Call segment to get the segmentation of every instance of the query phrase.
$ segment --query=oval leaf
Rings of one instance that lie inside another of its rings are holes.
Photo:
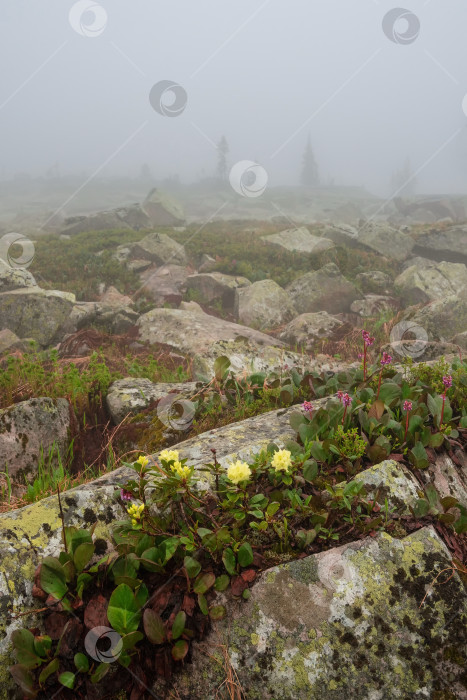
[[[165,627],[163,622],[159,615],[155,611],[150,608],[145,608],[143,616],[143,624],[145,633],[149,641],[153,644],[161,644],[165,641],[166,635]]]
[[[188,652],[189,648],[188,642],[184,640],[178,640],[172,649],[172,656],[175,661],[179,661],[185,658]]]
[[[183,611],[179,611],[176,616],[172,626],[172,638],[175,640],[179,638],[182,634],[185,627],[186,619],[186,613]]]

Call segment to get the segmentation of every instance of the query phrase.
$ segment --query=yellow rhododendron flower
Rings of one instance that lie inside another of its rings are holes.
[[[186,466],[182,466],[182,464],[177,460],[170,467],[173,472],[178,474],[182,479],[187,478],[190,476],[191,471],[190,467]]]
[[[146,505],[142,504],[141,503],[138,507],[136,504],[133,504],[127,508],[127,513],[131,516],[132,520],[132,525],[136,525],[138,520],[142,519],[141,518],[142,513]]]
[[[271,462],[272,467],[277,471],[287,471],[290,466],[292,462],[291,457],[291,451],[283,449],[276,451]]]
[[[179,454],[178,450],[170,450],[164,449],[160,454],[158,459],[163,460],[169,462],[174,461],[178,461],[179,459]]]
[[[149,459],[145,456],[141,455],[136,461],[143,467],[147,466],[148,462],[149,464]]]
[[[237,462],[231,464],[228,469],[227,474],[228,479],[233,483],[237,484],[242,481],[249,479],[251,475],[251,470],[248,464],[239,460],[235,461]]]

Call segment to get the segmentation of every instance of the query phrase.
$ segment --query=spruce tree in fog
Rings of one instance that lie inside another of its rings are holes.
[[[218,160],[217,165],[217,176],[218,180],[222,182],[226,182],[228,176],[227,155],[229,152],[229,148],[227,140],[224,134],[217,145]]]
[[[301,176],[300,181],[302,186],[307,187],[314,187],[319,185],[319,176],[318,167],[316,162],[311,144],[311,139],[309,135],[303,157]]]

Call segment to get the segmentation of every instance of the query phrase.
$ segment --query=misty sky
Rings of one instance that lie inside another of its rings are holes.
[[[215,172],[216,154],[212,144],[225,134],[230,145],[229,164],[245,159],[257,161],[267,169],[271,184],[297,184],[304,146],[309,132],[323,180],[334,179],[335,184],[364,185],[376,193],[387,193],[391,174],[409,155],[414,171],[431,159],[418,176],[419,191],[467,191],[467,118],[461,106],[467,90],[467,5],[464,0],[409,0],[402,6],[418,15],[420,23],[419,38],[407,45],[394,44],[383,34],[382,19],[395,3],[378,0],[101,0],[108,17],[104,29],[97,37],[82,36],[69,25],[70,0],[0,0],[0,53],[1,57],[0,108],[1,136],[0,175],[3,179],[21,171],[41,176],[57,161],[63,174],[100,171],[100,176],[137,175],[146,161],[157,178],[178,174],[185,183]],[[154,83],[169,79],[183,86],[188,96],[187,107],[179,117],[163,117],[150,106],[149,93]],[[89,26],[95,16],[89,10],[78,27]],[[398,29],[406,31],[402,19]]]

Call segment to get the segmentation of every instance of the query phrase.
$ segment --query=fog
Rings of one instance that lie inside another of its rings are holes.
[[[409,2],[406,8],[417,15],[421,30],[405,44],[388,39],[381,24],[394,2],[371,0],[273,0],[199,1],[107,0],[71,20],[68,13],[75,3],[62,0],[1,0],[0,47],[3,68],[0,92],[1,153],[0,177],[3,181],[21,174],[44,176],[48,171],[61,176],[100,177],[137,176],[146,162],[155,178],[178,176],[186,184],[215,174],[216,145],[223,134],[229,143],[228,166],[245,159],[262,163],[272,185],[298,185],[303,152],[309,135],[323,184],[364,186],[378,195],[389,195],[391,174],[410,158],[419,193],[465,192],[467,184],[467,118],[461,105],[467,90],[465,78],[467,6],[461,0]],[[179,84],[186,91],[187,107],[176,117],[162,116],[150,105],[149,94],[154,85],[165,80]],[[398,32],[412,31],[403,18],[395,25]]]

